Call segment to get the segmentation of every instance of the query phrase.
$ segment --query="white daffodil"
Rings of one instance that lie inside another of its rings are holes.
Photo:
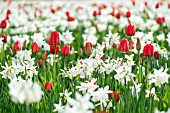
[[[159,99],[156,94],[155,92],[155,88],[152,88],[150,92],[150,90],[146,90],[145,89],[146,93],[145,97],[147,98],[151,96],[151,94],[154,98],[154,100],[158,100],[159,102]]]

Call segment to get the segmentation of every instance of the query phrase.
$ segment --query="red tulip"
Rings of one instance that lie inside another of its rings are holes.
[[[170,10],[170,3],[168,3],[168,7]]]
[[[110,96],[111,100],[115,95],[116,101],[117,103],[120,99],[120,92],[115,92],[114,90],[111,94],[110,92]]]
[[[134,49],[134,44],[133,40],[129,40],[129,49]]]
[[[105,59],[104,55],[103,57],[102,55],[101,60],[103,60],[104,62]]]
[[[66,11],[65,13],[68,18],[70,15],[69,11]]]
[[[32,52],[34,53],[38,53],[40,51],[40,47],[39,46],[35,41],[32,45]]]
[[[129,44],[128,40],[127,40],[124,38],[123,38],[120,43],[118,47],[118,51],[122,53],[125,53],[129,51]]]
[[[154,57],[155,59],[159,59],[160,54],[158,53],[160,52],[156,51],[154,53]]]
[[[160,4],[158,2],[155,7],[157,10],[159,8]]]
[[[126,29],[125,32],[127,36],[134,36],[135,34],[135,30],[136,32],[134,25],[129,24]]]
[[[148,44],[144,46],[143,52],[143,56],[148,56],[149,57],[153,55],[154,49],[153,45],[149,44]]]
[[[90,42],[86,42],[85,46],[84,47],[84,51],[86,55],[88,55],[92,54],[92,43]]]
[[[115,43],[113,43],[112,46],[113,48],[117,48],[117,44]]]
[[[39,67],[42,67],[43,64],[42,60],[38,60],[38,63]]]
[[[131,16],[131,12],[129,11],[126,12],[126,17],[129,18]]]
[[[121,13],[119,11],[116,15],[116,18],[119,19],[120,19],[121,15]]]
[[[7,15],[11,14],[11,10],[9,8],[6,13],[6,15]]]
[[[68,16],[67,18],[67,22],[68,20],[70,22],[75,20],[75,18],[70,16]]]
[[[15,52],[16,51],[20,51],[22,48],[21,43],[17,40],[14,44],[13,48]]]
[[[62,47],[62,51],[61,52],[63,56],[69,56],[70,54],[70,46],[68,45],[66,45]]]
[[[50,45],[50,53],[55,54],[57,54],[59,50],[59,46]]]
[[[60,37],[58,32],[54,31],[53,32],[52,30],[51,35],[48,41],[49,45],[56,45],[54,44],[59,45],[60,43]]]
[[[45,85],[45,90],[49,91],[52,90],[52,84],[50,82],[46,82]]]
[[[54,14],[56,11],[54,8],[51,8],[51,12]]]
[[[7,36],[5,34],[1,34],[3,35],[0,37],[4,39],[2,40],[5,44],[7,41]]]
[[[48,55],[45,51],[42,55],[42,59],[45,60],[47,60],[48,56]]]
[[[165,18],[163,17],[158,17],[156,20],[158,24],[162,24],[165,20]]]
[[[0,28],[5,29],[7,25],[7,22],[5,18],[4,20],[2,20],[0,24]]]
[[[93,11],[93,15],[95,18],[98,14],[98,12],[97,11]]]

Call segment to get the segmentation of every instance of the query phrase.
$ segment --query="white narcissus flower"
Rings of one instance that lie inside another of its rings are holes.
[[[43,46],[45,42],[44,39],[43,34],[41,33],[34,33],[33,37],[32,35],[31,37],[33,41],[34,42],[36,42],[41,48],[42,44]]]
[[[96,105],[102,105],[106,106],[107,105],[106,101],[108,101],[108,94],[112,92],[113,91],[109,90],[109,86],[105,86],[104,88],[100,88],[96,91],[91,94],[92,95],[92,99],[90,99],[94,102],[98,102],[100,103]]]
[[[146,94],[145,97],[147,98],[151,96],[151,94],[154,98],[154,100],[158,100],[159,102],[159,99],[156,94],[155,92],[155,88],[152,88],[150,92],[150,90],[145,90]]]
[[[70,99],[70,97],[72,93],[73,92],[68,92],[67,88],[64,92],[65,93],[60,93],[60,97],[65,96],[67,100],[69,97]]]
[[[132,94],[137,96],[138,99],[138,94],[141,90],[142,83],[137,84],[134,80],[133,84],[135,84],[129,88],[133,89],[132,90]]]
[[[165,39],[165,35],[163,34],[161,34],[155,37],[159,40],[157,41],[164,41]]]
[[[13,102],[18,103],[25,104],[23,103],[30,104],[34,102],[39,102],[41,100],[43,93],[43,92],[40,87],[37,83],[32,83],[32,81],[30,79],[28,80],[27,81],[20,78],[18,79],[14,78],[10,83],[8,86],[9,86],[9,93]]]
[[[148,78],[149,80],[149,84],[150,84],[154,83],[155,85],[156,86],[161,87],[162,84],[167,83],[168,83],[168,80],[170,76],[169,74],[167,74],[168,69],[166,68],[163,72],[163,66],[162,68],[158,70],[156,69],[154,69],[154,74],[150,74]]]
[[[165,40],[167,41],[169,46],[170,46],[170,31],[167,36],[168,38]]]
[[[91,94],[92,93],[99,87],[97,84],[97,79],[94,78],[89,81],[79,83],[82,85],[80,86],[76,86],[76,87],[78,90],[83,92],[84,95],[86,92],[87,92]]]
[[[63,34],[61,36],[61,41],[63,41],[65,45],[67,44],[71,44],[75,39],[72,35],[72,31],[71,33],[68,29],[65,33],[64,31]]]
[[[76,92],[76,99],[70,98],[67,99],[67,104],[62,108],[64,109],[60,109],[59,107],[58,113],[93,113],[92,109],[94,109],[94,105],[93,105],[91,101],[90,103],[90,95],[88,93],[83,96],[82,96]]]
[[[170,109],[169,107],[167,111],[160,111],[156,108],[154,112],[155,113],[170,113]]]

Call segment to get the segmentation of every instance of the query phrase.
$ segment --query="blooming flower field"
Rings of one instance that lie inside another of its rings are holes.
[[[62,113],[170,113],[170,22],[170,1],[166,0],[127,0],[105,1],[40,1],[22,1],[2,0],[0,3],[0,83],[0,113],[49,113],[53,112]]]

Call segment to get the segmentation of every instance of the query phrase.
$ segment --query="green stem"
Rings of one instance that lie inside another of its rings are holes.
[[[26,113],[30,113],[29,104],[26,104]]]

